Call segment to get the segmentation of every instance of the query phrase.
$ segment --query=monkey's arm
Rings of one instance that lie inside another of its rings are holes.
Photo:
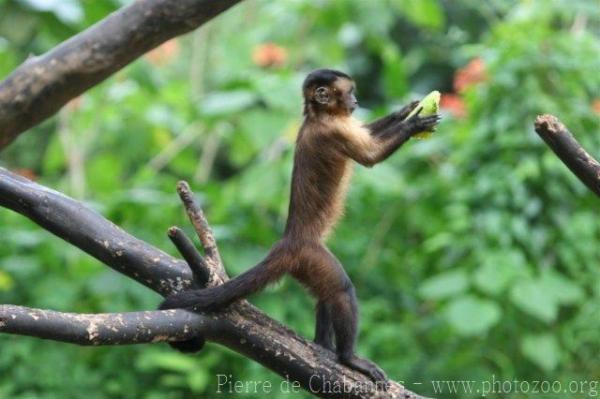
[[[439,114],[423,117],[419,116],[419,112],[407,120],[397,122],[380,131],[377,136],[365,134],[358,134],[350,136],[337,136],[338,143],[338,147],[343,154],[365,166],[370,167],[386,159],[415,134],[422,131],[434,131],[436,126],[440,119]]]
[[[405,119],[409,114],[412,111],[419,105],[419,101],[413,101],[406,105],[401,109],[388,115],[374,121],[365,126],[370,130],[372,136],[378,136],[385,132],[387,128]]]

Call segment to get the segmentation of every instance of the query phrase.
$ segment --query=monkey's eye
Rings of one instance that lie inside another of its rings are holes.
[[[325,87],[320,87],[315,90],[315,94],[314,97],[317,102],[321,104],[327,104],[329,101],[329,92],[327,88]]]

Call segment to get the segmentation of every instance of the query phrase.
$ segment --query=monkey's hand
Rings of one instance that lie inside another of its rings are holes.
[[[199,289],[195,289],[184,291],[168,296],[159,306],[159,310],[176,309],[186,309],[194,311],[213,311],[220,308],[215,300],[224,294],[226,291],[223,285],[211,288]],[[170,346],[179,351],[185,353],[192,353],[200,351],[204,347],[205,340],[201,335],[188,340],[175,342],[169,342]]]
[[[167,343],[173,348],[180,352],[189,354],[198,352],[203,349],[205,344],[205,340],[203,336],[197,336],[188,340],[182,341],[173,341]],[[181,308],[185,308],[187,303],[179,296],[179,294],[175,294],[168,297],[162,302],[158,309],[161,310],[174,309]],[[191,291],[185,291],[188,292],[193,292]]]
[[[411,102],[403,107],[398,111],[394,113],[394,117],[399,120],[403,120],[419,105],[420,101],[416,100]]]
[[[402,122],[403,130],[407,131],[412,136],[419,133],[424,132],[434,132],[438,123],[441,119],[441,116],[439,114],[435,114],[423,117],[420,116],[421,108],[412,116]]]

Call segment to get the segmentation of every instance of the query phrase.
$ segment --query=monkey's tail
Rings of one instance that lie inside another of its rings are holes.
[[[160,310],[183,308],[187,309],[211,311],[223,308],[262,289],[267,285],[278,280],[291,265],[285,265],[286,258],[291,261],[291,257],[287,257],[283,254],[280,245],[269,253],[266,258],[252,268],[232,279],[220,285],[203,289],[196,289],[181,292],[168,297],[163,301],[159,308]]]

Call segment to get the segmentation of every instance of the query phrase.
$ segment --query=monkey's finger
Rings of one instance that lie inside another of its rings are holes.
[[[414,122],[413,129],[414,132],[422,132],[424,131],[431,132],[435,131],[435,128],[440,119],[435,116],[429,116],[427,117],[421,118],[418,120]]]
[[[421,105],[417,110],[407,121],[410,122],[414,121],[420,118],[419,115],[423,109],[423,108]]]
[[[384,382],[388,381],[387,375],[385,373],[380,367],[373,363],[372,362],[370,373],[372,378],[374,382],[378,383],[379,382]]]
[[[425,123],[433,123],[438,124],[441,119],[441,115],[437,114],[433,115],[432,115],[420,118],[419,121]]]
[[[375,382],[378,389],[381,388],[381,390],[386,391],[388,390],[389,386],[389,381],[386,374],[379,367],[375,367],[375,370],[373,370],[373,381]]]
[[[416,100],[415,100],[404,106],[398,113],[398,118],[400,119],[404,119],[419,105],[420,101]]]

